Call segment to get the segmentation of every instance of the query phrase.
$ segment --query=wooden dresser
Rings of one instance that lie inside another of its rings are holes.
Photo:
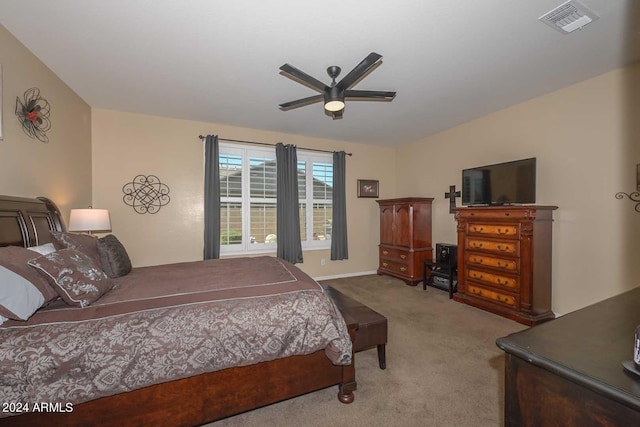
[[[458,293],[454,296],[455,300],[498,314],[530,326],[553,319],[556,315],[551,311],[552,215],[557,206],[535,206],[509,206],[467,207],[454,209],[457,222],[458,244]]]
[[[414,286],[422,280],[422,268],[424,260],[432,260],[432,205],[433,198],[411,198],[404,198],[381,200],[376,200],[380,208],[380,228],[379,267],[376,273],[395,276]]]
[[[505,351],[505,426],[622,426],[640,426],[640,377],[625,370],[622,363],[633,359],[634,333],[640,322],[640,287],[627,292],[573,312],[535,328],[530,328],[497,340],[497,345]]]

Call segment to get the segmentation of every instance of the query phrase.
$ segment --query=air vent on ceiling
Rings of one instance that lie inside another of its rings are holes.
[[[581,28],[585,25],[599,18],[597,15],[576,0],[571,0],[566,2],[540,17],[539,20],[564,34],[566,34]]]

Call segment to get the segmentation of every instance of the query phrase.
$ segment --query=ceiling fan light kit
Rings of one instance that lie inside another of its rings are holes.
[[[340,91],[340,89],[335,85],[330,88],[328,95],[325,95],[324,106],[325,110],[332,112],[337,112],[343,110],[345,106],[344,99],[344,91]]]
[[[373,51],[340,81],[336,83],[336,79],[341,72],[341,68],[337,66],[329,66],[326,71],[332,80],[331,85],[326,85],[313,77],[288,64],[284,64],[280,69],[282,74],[320,93],[321,94],[288,102],[279,105],[280,109],[285,111],[323,101],[325,113],[335,119],[341,119],[345,106],[345,98],[356,100],[392,101],[397,92],[383,91],[351,90],[351,88],[381,63],[382,56]]]

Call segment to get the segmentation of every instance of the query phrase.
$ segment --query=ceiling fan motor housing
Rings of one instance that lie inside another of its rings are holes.
[[[325,109],[329,111],[341,111],[344,107],[344,92],[341,88],[334,84],[331,88],[327,87],[324,92]]]

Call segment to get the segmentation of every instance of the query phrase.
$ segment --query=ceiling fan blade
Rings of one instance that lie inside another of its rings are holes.
[[[396,92],[386,91],[355,90],[345,90],[345,98],[349,98],[351,100],[378,100],[391,101],[396,96]]]
[[[309,97],[300,99],[288,102],[281,104],[279,106],[281,110],[286,111],[300,107],[312,104],[323,100],[325,96],[321,95],[316,95]]]
[[[339,87],[344,90],[348,89],[356,83],[360,79],[366,75],[378,62],[382,57],[382,56],[374,52],[372,52],[342,79],[338,84]]]
[[[284,65],[280,67],[282,74],[312,89],[316,90],[320,92],[324,92],[326,85],[320,81],[298,69],[288,64],[284,64]]]

